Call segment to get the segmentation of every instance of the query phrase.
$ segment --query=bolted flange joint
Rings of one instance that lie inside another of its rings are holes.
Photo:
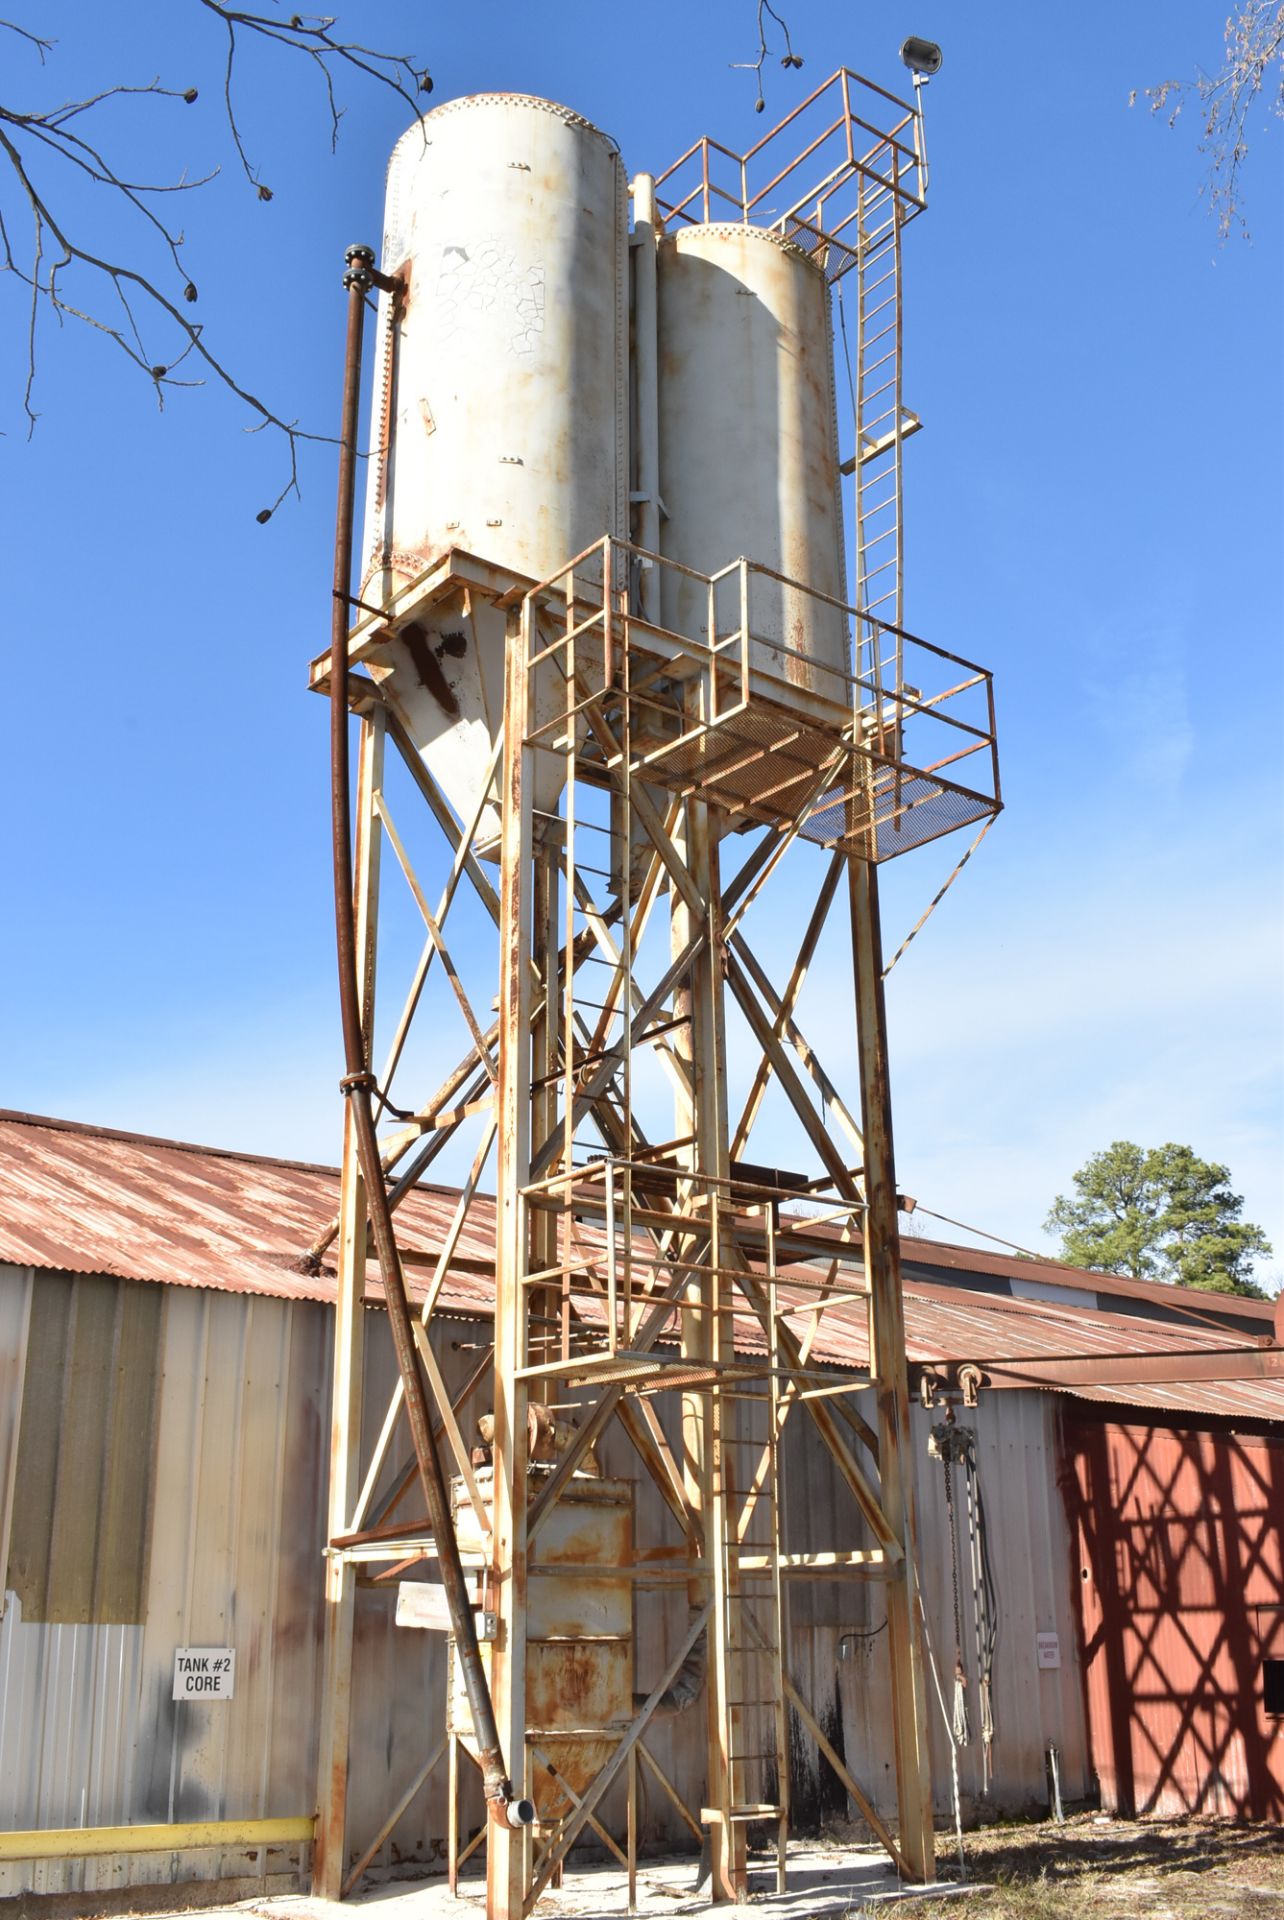
[[[346,1097],[357,1091],[377,1092],[377,1080],[375,1075],[368,1070],[345,1075],[339,1081],[340,1092]]]
[[[375,252],[367,245],[355,243],[346,248],[345,259],[347,270],[343,277],[343,285],[346,291],[355,288],[364,291],[373,283],[372,270],[375,264]]]

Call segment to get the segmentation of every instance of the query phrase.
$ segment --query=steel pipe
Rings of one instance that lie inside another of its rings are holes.
[[[348,297],[333,583],[330,692],[331,802],[337,966],[345,1064],[341,1088],[350,1105],[360,1166],[421,1484],[425,1497],[474,1730],[487,1800],[499,1817],[517,1826],[531,1824],[535,1812],[529,1801],[515,1800],[502,1754],[496,1720],[477,1635],[473,1607],[454,1532],[447,1489],[432,1430],[397,1249],[371,1103],[374,1086],[360,1006],[353,898],[349,756],[348,645],[352,542],[365,298],[372,285],[395,292],[398,284],[377,271],[372,250],[357,245],[347,249],[344,282]]]
[[[653,555],[660,549],[659,350],[658,346],[657,247],[659,223],[655,200],[655,180],[650,174],[641,173],[632,182],[634,217],[633,250],[635,315],[634,361],[637,507],[636,543]],[[641,560],[638,581],[638,608],[644,618],[653,622],[659,620],[659,576],[653,560]]]

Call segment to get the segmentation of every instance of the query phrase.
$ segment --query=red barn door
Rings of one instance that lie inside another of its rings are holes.
[[[1204,1815],[1284,1819],[1284,1441],[1103,1420],[1084,1402],[1066,1409],[1067,1495],[1079,1560],[1075,1569],[1092,1754],[1106,1808],[1125,1814]]]

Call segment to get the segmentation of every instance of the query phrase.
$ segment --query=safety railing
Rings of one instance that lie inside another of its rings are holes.
[[[997,811],[1001,805],[992,678],[989,671],[860,608],[743,557],[710,576],[607,535],[527,594],[522,607],[522,647],[530,682],[528,746],[552,754],[599,756],[606,772],[627,765],[630,776],[693,792],[751,820],[795,822],[804,837],[880,859]],[[643,568],[660,572],[660,624],[636,613],[638,579]]]
[[[858,248],[876,242],[882,225],[909,219],[926,207],[926,174],[920,117],[916,107],[847,69],[838,70],[743,155],[705,135],[657,178],[657,207],[668,225],[727,221],[758,225],[797,245],[818,260],[833,281],[857,264]]]
[[[798,1225],[811,1235],[824,1224],[833,1236],[827,1268],[809,1268],[789,1251],[789,1223],[779,1211],[790,1194],[762,1179],[696,1174],[670,1160],[599,1155],[553,1173],[523,1189],[524,1239],[534,1248],[522,1280],[529,1297],[530,1348],[525,1376],[641,1382],[662,1374],[665,1387],[761,1377],[773,1365],[767,1331],[744,1289],[762,1289],[759,1307],[806,1322],[818,1311],[851,1303],[851,1285],[835,1285],[835,1269],[845,1249],[857,1274],[862,1203],[826,1193],[822,1204]],[[832,1367],[814,1370],[817,1381],[833,1381]]]

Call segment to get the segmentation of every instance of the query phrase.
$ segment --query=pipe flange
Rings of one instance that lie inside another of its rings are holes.
[[[373,1073],[367,1070],[343,1076],[338,1083],[341,1093],[346,1097],[357,1091],[373,1092],[377,1090],[377,1079]]]

